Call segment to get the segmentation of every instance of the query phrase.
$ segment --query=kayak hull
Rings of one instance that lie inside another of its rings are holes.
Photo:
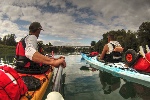
[[[148,87],[150,87],[150,75],[148,75],[140,73],[133,69],[126,66],[123,62],[115,63],[107,63],[99,61],[98,61],[96,57],[89,57],[85,54],[81,53],[81,56],[84,58],[87,63],[91,65],[91,67],[93,67],[102,71],[106,71],[106,72],[110,73],[115,76],[118,77],[125,79],[128,81],[138,83]]]

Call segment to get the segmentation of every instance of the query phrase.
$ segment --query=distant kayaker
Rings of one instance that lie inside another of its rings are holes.
[[[49,57],[45,56],[40,53],[41,52],[39,48],[38,47],[38,42],[37,40],[41,31],[42,29],[43,31],[43,29],[40,23],[38,22],[34,22],[30,24],[29,29],[29,35],[28,35],[19,41],[16,48],[16,59],[18,63],[21,62],[23,62],[23,64],[17,65],[24,67],[30,67],[31,63],[36,63],[40,65],[43,64],[49,65],[57,67],[60,65],[62,65],[62,67],[66,67],[65,57],[61,56],[58,58]]]
[[[113,34],[109,34],[107,37],[108,39],[108,43],[106,44],[105,45],[103,48],[102,52],[100,56],[99,60],[103,60],[109,62],[116,62],[120,61],[121,57],[122,58],[121,54],[123,51],[123,49],[118,41],[116,41]]]

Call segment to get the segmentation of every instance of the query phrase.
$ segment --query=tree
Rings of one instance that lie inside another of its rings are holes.
[[[99,40],[95,45],[94,47],[97,52],[101,53],[102,49],[103,49],[102,44],[102,40]]]
[[[143,46],[148,45],[149,45],[150,48],[150,42],[149,44],[150,38],[150,22],[143,22],[140,26],[137,32],[137,36],[139,45]]]
[[[138,41],[137,43],[138,39],[136,37],[136,33],[133,33],[129,31],[125,34],[127,35],[124,37],[124,44],[123,48],[124,46],[124,51],[126,51],[128,49],[132,49],[137,50],[138,48]]]
[[[49,45],[50,46],[54,46],[49,42],[48,46]]]
[[[2,38],[0,36],[0,44],[2,44]]]
[[[3,44],[5,45],[12,46],[16,46],[16,42],[15,38],[16,38],[15,34],[7,34],[9,35],[5,35],[3,39]]]
[[[96,43],[96,41],[91,41],[91,46],[94,46]]]

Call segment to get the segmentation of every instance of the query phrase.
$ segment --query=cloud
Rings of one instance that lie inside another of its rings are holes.
[[[39,20],[39,21],[43,20],[41,18],[42,14],[40,10],[41,9],[39,9],[36,7],[24,7],[26,8],[22,8],[22,17],[21,15],[20,19],[23,20],[31,22]]]
[[[84,8],[86,7],[90,8],[94,12],[97,14],[97,21],[99,21],[103,23],[104,25],[108,25],[109,24],[116,23],[116,21],[115,19],[112,23],[111,19],[111,18],[115,16],[119,16],[119,19],[122,19],[120,20],[116,20],[120,22],[117,23],[123,24],[128,29],[130,29],[130,25],[132,27],[139,27],[140,24],[144,21],[149,21],[150,17],[149,9],[150,7],[150,2],[147,0],[117,0],[113,0],[113,3],[112,0],[81,0],[71,0],[74,5],[76,5],[78,9]],[[112,30],[110,26],[110,29],[108,26],[109,30]]]
[[[97,41],[102,38],[102,34],[103,34],[111,30],[125,29],[126,30],[137,31],[138,27],[143,23],[141,22],[149,21],[150,19],[150,4],[149,0],[93,0],[40,0],[0,0],[0,26],[1,24],[0,31],[0,37],[4,36],[4,35],[9,33],[10,34],[14,33],[17,37],[17,41],[24,36],[28,34],[28,28],[30,23],[34,21],[39,21],[44,29],[39,39],[39,40],[43,39],[44,43],[47,43],[51,41],[56,45],[90,45],[91,40],[93,40]],[[56,38],[49,41],[45,38],[50,37]],[[54,40],[57,39],[59,40]]]

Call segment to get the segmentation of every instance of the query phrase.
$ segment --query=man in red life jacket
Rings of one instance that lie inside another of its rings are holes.
[[[36,63],[40,65],[40,63],[53,66],[57,66],[62,65],[64,67],[66,67],[66,63],[64,59],[65,59],[65,58],[61,56],[58,58],[52,58],[42,55],[40,51],[41,51],[38,47],[38,45],[37,40],[41,31],[42,29],[43,31],[41,24],[38,22],[34,22],[30,24],[29,29],[29,35],[28,35],[19,42],[18,43],[16,49],[16,61],[17,59],[16,65],[18,65],[21,67],[30,67],[30,66],[32,63]],[[22,65],[22,63],[19,65],[19,62],[24,62],[23,63]]]

